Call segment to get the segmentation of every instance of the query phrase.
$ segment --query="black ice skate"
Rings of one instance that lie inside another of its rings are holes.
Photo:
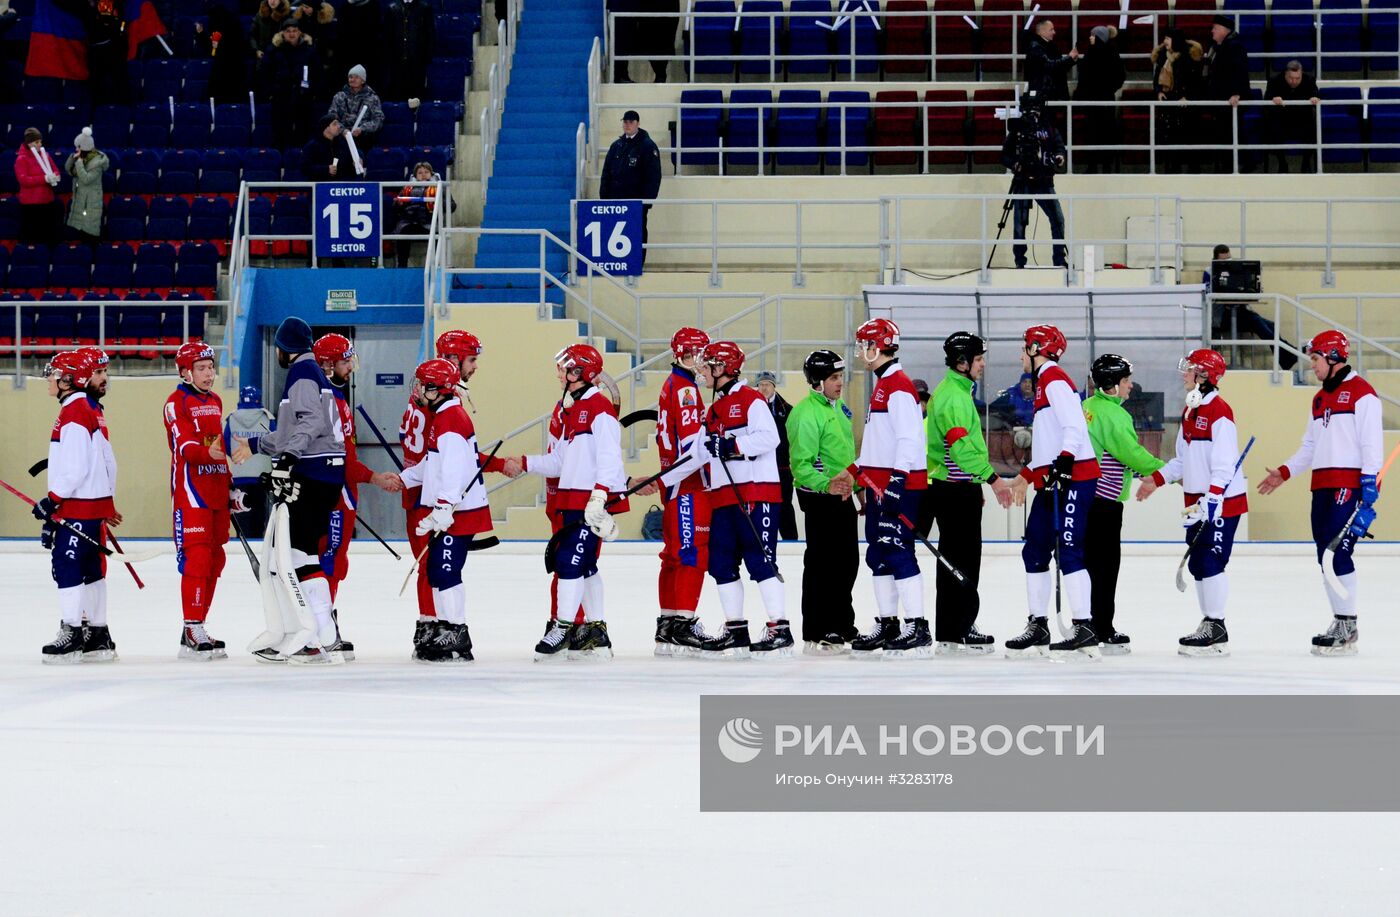
[[[256,661],[272,664],[284,664],[288,662],[288,657],[281,653],[274,647],[268,647],[253,652],[252,654]]]
[[[673,642],[670,655],[675,658],[701,656],[703,644],[712,638],[705,631],[697,615],[676,615],[671,626],[670,637]]]
[[[1006,658],[1023,658],[1042,657],[1047,656],[1051,640],[1047,625],[1047,618],[1041,617],[1029,616],[1025,631],[1017,637],[1009,640],[1004,644]]]
[[[435,618],[425,619],[421,618],[416,622],[414,631],[413,644],[415,651],[414,656],[417,656],[416,650],[430,639],[439,621]]]
[[[845,640],[838,633],[830,633],[817,640],[810,640],[805,642],[802,654],[823,657],[830,657],[848,655],[851,651]]]
[[[883,655],[883,659],[927,659],[933,656],[932,640],[927,619],[922,617],[912,619],[908,618],[904,619],[901,629],[896,635],[886,641]]]
[[[43,664],[70,664],[83,662],[84,627],[76,626],[62,623],[55,639],[41,648]]]
[[[221,640],[218,647],[206,631],[203,622],[195,621],[185,621],[182,629],[179,654],[177,658],[184,660],[203,661],[228,658]]]
[[[1195,632],[1179,640],[1179,654],[1189,656],[1229,656],[1228,634],[1223,620],[1204,617]]]
[[[665,614],[657,616],[654,643],[654,655],[658,657],[668,657],[679,655],[676,651],[676,644],[674,632],[677,626],[677,622],[680,616],[673,614]]]
[[[994,638],[979,631],[974,624],[969,630],[968,634],[959,640],[945,641],[939,641],[935,648],[935,655],[968,656],[988,656],[994,653]]]
[[[850,648],[853,658],[875,658],[875,654],[884,650],[888,641],[898,636],[900,629],[900,623],[897,616],[876,617],[874,629],[870,634],[860,635],[851,641]]]
[[[718,659],[747,659],[751,657],[751,646],[747,622],[743,620],[726,622],[724,633],[701,642],[700,651],[705,658]]]
[[[1117,655],[1127,655],[1131,653],[1130,638],[1125,634],[1114,629],[1112,632],[1101,638],[1101,650],[1104,656]]]
[[[333,608],[331,613],[336,629],[336,642],[330,649],[335,652],[339,652],[346,662],[355,661],[354,643],[344,639],[340,632],[338,620],[338,610]]]
[[[465,663],[473,661],[472,644],[467,625],[439,621],[430,639],[418,648],[416,660],[427,663]]]
[[[344,662],[343,656],[332,649],[320,646],[307,646],[285,658],[287,662],[294,665],[317,666],[338,665]]]
[[[601,661],[613,659],[613,651],[605,621],[595,621],[576,626],[568,641],[568,659],[576,661]]]
[[[547,623],[545,633],[534,649],[534,658],[536,662],[545,661],[562,660],[566,658],[566,652],[574,625],[570,622],[559,619],[552,619]]]
[[[1319,656],[1357,655],[1359,635],[1355,616],[1335,616],[1326,632],[1312,638],[1312,654]]]
[[[108,626],[88,626],[84,629],[82,645],[82,661],[86,663],[99,662],[112,662],[118,659],[115,643],[112,639]]]
[[[1101,655],[1100,641],[1091,624],[1087,621],[1076,621],[1070,634],[1066,639],[1051,644],[1049,648],[1051,658],[1060,661],[1066,661],[1082,659],[1098,659]]]
[[[758,658],[791,658],[795,655],[794,640],[791,633],[789,622],[784,618],[767,623],[764,636],[758,641],[751,644],[751,654]]]

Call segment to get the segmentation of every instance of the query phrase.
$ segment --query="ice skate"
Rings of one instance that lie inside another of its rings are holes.
[[[748,659],[751,655],[751,647],[747,622],[743,620],[726,622],[725,629],[722,634],[703,641],[700,648],[701,655],[709,659]]]
[[[670,634],[673,644],[671,654],[673,658],[694,657],[701,655],[703,643],[713,638],[705,632],[698,615],[676,615]]]
[[[1076,621],[1068,638],[1050,645],[1049,650],[1051,659],[1059,662],[1091,660],[1098,660],[1101,656],[1100,642],[1091,624],[1086,621]]]
[[[62,623],[54,640],[42,647],[42,660],[44,664],[71,664],[83,662],[84,627]]]
[[[876,655],[884,650],[888,641],[898,636],[900,631],[900,625],[898,617],[894,616],[876,618],[874,628],[870,634],[860,635],[850,642],[850,651],[853,658],[876,658]]]
[[[665,614],[657,616],[654,643],[654,655],[658,657],[669,657],[683,654],[676,652],[676,642],[673,634],[680,616],[673,614]]]
[[[473,661],[472,644],[467,624],[455,624],[447,622],[439,622],[431,637],[418,650],[417,661],[434,664],[451,663],[464,663]]]
[[[287,662],[294,665],[315,666],[323,666],[343,664],[344,660],[340,653],[321,646],[306,646],[286,658]]]
[[[1034,658],[1047,656],[1050,644],[1050,636],[1047,626],[1047,618],[1041,617],[1029,616],[1026,628],[1022,634],[1005,642],[1005,658]]]
[[[284,664],[288,662],[288,657],[280,652],[274,647],[268,647],[253,652],[252,655],[256,661],[271,664]]]
[[[848,655],[851,651],[845,640],[839,634],[831,633],[818,640],[810,640],[805,642],[803,650],[804,655],[823,657],[831,657]]]
[[[921,617],[912,619],[904,619],[901,629],[896,635],[886,641],[883,655],[883,659],[927,659],[933,656],[932,640],[927,619]]]
[[[109,630],[108,626],[89,626],[84,629],[82,644],[82,661],[86,663],[117,661],[116,647]]]
[[[1326,632],[1312,638],[1312,654],[1316,656],[1349,656],[1357,654],[1359,637],[1355,616],[1340,616],[1335,616]]]
[[[1226,656],[1230,654],[1227,631],[1223,620],[1204,617],[1195,632],[1179,639],[1179,654],[1186,656]]]
[[[336,642],[331,648],[332,651],[339,652],[346,662],[354,661],[355,657],[354,647],[353,643],[343,638],[340,631],[338,619],[338,609],[332,608],[331,614],[336,630]]]
[[[222,646],[217,647],[206,631],[203,622],[195,621],[185,621],[182,631],[178,658],[182,660],[205,661],[227,658],[227,653]]]
[[[785,618],[767,623],[764,636],[750,646],[753,657],[770,659],[783,658],[791,658],[795,656],[795,647],[789,623]]]
[[[575,627],[569,639],[567,657],[570,661],[604,661],[613,659],[613,651],[605,621],[592,621]]]
[[[565,659],[571,633],[574,628],[573,623],[559,619],[552,619],[547,624],[545,632],[541,639],[536,645],[534,651],[534,658],[535,662],[561,660]]]
[[[420,650],[434,635],[439,623],[438,619],[434,618],[427,619],[421,618],[415,624],[413,647],[410,658],[415,661],[422,661]]]
[[[939,641],[935,648],[935,655],[944,656],[989,656],[993,654],[995,649],[994,645],[995,641],[993,637],[982,633],[973,625],[966,636],[959,640],[947,641]]]
[[[1125,634],[1114,629],[1111,633],[1101,638],[1101,651],[1103,655],[1110,656],[1127,655],[1131,653],[1130,638]]]

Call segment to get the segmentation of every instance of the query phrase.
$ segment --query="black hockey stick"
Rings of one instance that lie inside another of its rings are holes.
[[[496,441],[487,457],[486,461],[481,462],[476,474],[463,491],[463,494],[467,493],[479,482],[483,480],[486,466],[495,456],[504,443],[504,439]],[[438,533],[434,533],[417,556],[398,593],[401,596],[418,569],[422,560],[426,555]]]
[[[43,458],[37,462],[28,469],[28,474],[32,477],[36,477],[46,469],[48,465],[48,458]]]
[[[400,473],[405,469],[403,465],[373,420],[364,408],[363,404],[358,404],[357,409],[369,426],[374,435]]]
[[[1177,568],[1175,582],[1177,590],[1184,593],[1186,588],[1184,573],[1190,556],[1202,534],[1209,526],[1211,520],[1205,519],[1200,525],[1195,534],[1188,543],[1187,549]],[[1252,436],[1237,460],[1230,479],[1225,486],[1226,491],[1239,471],[1245,458],[1255,442],[1256,437]],[[1223,494],[1222,496],[1222,510],[1223,508]]]
[[[938,563],[942,565],[960,584],[965,584],[967,580],[964,574],[945,557],[929,540],[921,535],[906,515],[901,513],[897,518],[909,529],[916,539],[922,543],[934,556]],[[884,493],[883,489],[874,484],[863,470],[858,477],[858,482],[873,493],[877,502],[882,500]],[[872,508],[867,503],[865,512],[871,512]],[[878,507],[873,510],[878,512]]]
[[[230,519],[236,535],[244,550],[256,580],[261,584],[261,569],[259,560],[250,545],[237,518],[238,513],[230,513]]]
[[[730,488],[733,492],[736,502],[749,525],[750,529],[779,582],[784,584],[785,580],[779,569],[776,558],[776,548],[770,557],[764,542],[750,513],[747,509],[740,492],[729,471],[727,461],[721,457],[720,464],[723,469]]]
[[[637,423],[647,421],[654,422],[658,421],[659,415],[657,409],[640,409],[631,412],[621,417],[619,423],[623,428],[627,428]]]
[[[391,555],[397,560],[402,560],[401,556],[361,517],[357,513],[356,518],[356,524],[360,526],[388,550]]]
[[[585,526],[585,522],[581,520],[562,527],[553,534],[547,543],[545,553],[545,562],[546,572],[551,574],[555,573],[554,560],[554,555],[563,538],[579,528]],[[647,477],[605,503],[605,508],[612,506],[633,495],[660,479],[669,469],[665,469]]]
[[[1060,497],[1061,489],[1059,481],[1053,489],[1055,494],[1055,539],[1052,551],[1055,568],[1055,617],[1057,629],[1062,639],[1069,640],[1073,628],[1066,627],[1063,618],[1061,576],[1060,553],[1060,543],[1063,533],[1061,526]]]

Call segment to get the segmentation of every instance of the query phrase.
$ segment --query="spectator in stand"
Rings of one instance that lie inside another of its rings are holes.
[[[1100,25],[1092,28],[1087,46],[1079,59],[1078,80],[1073,97],[1075,101],[1114,102],[1125,80],[1125,71],[1114,39],[1118,31],[1110,26]],[[1119,144],[1119,130],[1115,107],[1105,105],[1083,107],[1083,136],[1075,135],[1076,145],[1106,146]],[[1113,150],[1089,150],[1080,154],[1089,172],[1112,172],[1117,170],[1118,152]]]
[[[1003,144],[1002,161],[1005,167],[1013,173],[1012,194],[1041,194],[1045,196],[1036,199],[1022,198],[1013,201],[1013,255],[1016,268],[1023,269],[1027,263],[1027,247],[1024,242],[1032,203],[1037,204],[1047,216],[1053,238],[1058,241],[1052,243],[1053,264],[1057,267],[1067,267],[1067,253],[1063,212],[1054,185],[1054,175],[1066,163],[1064,142],[1052,119],[1046,114],[1043,103],[1032,91],[1026,91],[1020,102],[1021,117],[1007,121],[1007,134]]]
[[[310,0],[294,0],[291,16],[298,21],[304,35],[315,38],[318,45],[323,44],[324,32],[332,25],[335,15],[334,7],[328,2],[315,3]]]
[[[643,52],[645,43],[643,37],[644,21],[635,16],[622,14],[645,12],[648,8],[647,0],[607,0],[606,7],[607,11],[613,14],[613,44],[615,57],[633,56]],[[629,73],[631,61],[615,59],[613,82],[619,84],[633,83]]]
[[[428,235],[431,227],[432,215],[436,205],[438,188],[436,184],[422,184],[440,182],[442,177],[433,171],[432,165],[426,161],[417,163],[412,169],[412,184],[406,185],[396,197],[394,202],[395,222],[392,234]],[[399,240],[394,243],[397,267],[408,268],[413,242]],[[450,201],[452,211],[456,209],[455,201]]]
[[[352,155],[339,121],[333,115],[327,114],[321,118],[317,126],[317,132],[302,150],[301,167],[303,175],[307,180],[315,182],[340,181],[355,181],[358,177],[355,172]]]
[[[281,33],[284,22],[292,15],[288,0],[262,0],[250,31],[249,46],[257,59],[262,60],[270,49],[273,41]]]
[[[322,99],[334,94],[342,83],[342,59],[338,53],[339,23],[336,18],[335,8],[328,3],[322,2],[318,6],[306,0],[302,0],[301,5],[294,7],[292,16],[301,24],[304,35],[314,39],[319,67],[319,71],[313,79],[313,89],[317,97]]]
[[[379,75],[383,75],[381,49],[383,42],[381,11],[377,0],[348,0],[340,9],[337,45],[337,53],[341,61],[354,62]]]
[[[236,12],[223,5],[211,8],[207,29],[200,21],[195,24],[195,40],[201,54],[212,59],[208,91],[216,103],[246,103],[248,90],[248,61],[252,56],[248,39],[244,34],[242,24]]]
[[[646,18],[641,20],[642,36],[645,52],[653,56],[650,63],[654,76],[654,82],[663,83],[667,82],[670,59],[676,53],[677,31],[680,20],[679,15],[662,17]],[[653,0],[647,12],[655,13],[679,13],[679,0]]]
[[[1247,302],[1228,302],[1214,299],[1212,313],[1212,333],[1215,338],[1232,339],[1236,333],[1253,336],[1261,340],[1273,341],[1275,333],[1275,325],[1250,308]],[[1284,370],[1292,370],[1297,362],[1297,356],[1281,348],[1279,352],[1279,366]],[[1231,260],[1231,248],[1225,244],[1218,244],[1213,248],[1212,261]],[[1208,269],[1203,273],[1203,284],[1214,292],[1212,271]]]
[[[1015,386],[1001,392],[991,405],[989,409],[993,415],[1001,418],[1011,427],[1028,427],[1032,424],[1035,412],[1034,401],[1035,380],[1031,373],[1023,373]]]
[[[1283,103],[1309,101],[1314,107],[1320,104],[1319,89],[1314,77],[1304,71],[1300,60],[1290,60],[1282,71],[1269,80],[1264,94],[1276,107],[1267,111],[1269,144],[1297,144],[1303,146],[1301,170],[1305,172],[1314,170],[1316,165],[1315,149],[1317,120],[1315,108],[1306,108],[1300,105],[1287,105]],[[1277,149],[1272,151],[1277,160],[1279,172],[1290,172],[1286,149]]]
[[[600,198],[650,201],[658,197],[661,180],[661,167],[658,148],[647,132],[639,127],[639,113],[629,109],[622,117],[624,132],[610,147],[603,166],[600,188]],[[651,204],[644,204],[642,222],[643,264],[645,260],[645,246],[648,240],[647,226]]]
[[[318,73],[318,61],[310,38],[303,35],[296,20],[290,17],[284,21],[282,32],[273,39],[272,44],[263,60],[263,66],[266,73],[265,85],[271,97],[274,134],[280,147],[286,149],[307,135],[315,104],[314,81]]]
[[[367,74],[364,66],[356,65],[348,71],[347,84],[334,96],[328,113],[338,119],[343,132],[351,134],[355,139],[358,149],[362,151],[370,149],[383,125],[384,115],[379,97],[366,83]],[[364,114],[362,120],[360,114],[363,109]]]
[[[793,477],[791,468],[788,433],[785,425],[793,407],[777,392],[777,376],[768,370],[756,374],[755,387],[764,398],[777,426],[780,438],[776,454],[782,498],[779,519],[779,536],[781,540],[796,540],[798,536],[793,499]]]
[[[1174,101],[1182,103],[1178,106],[1160,106],[1155,110],[1157,118],[1156,138],[1159,149],[1157,160],[1160,172],[1179,173],[1185,157],[1160,148],[1183,145],[1197,139],[1192,128],[1191,113],[1184,104],[1186,100],[1198,96],[1201,62],[1205,54],[1199,42],[1188,40],[1180,29],[1172,29],[1166,33],[1161,44],[1153,50],[1151,57],[1153,68],[1153,86],[1156,99],[1163,102]]]
[[[54,190],[60,180],[57,165],[44,147],[42,133],[38,128],[30,127],[24,131],[22,142],[16,153],[14,169],[19,186],[20,217],[19,230],[19,241],[23,243],[52,245],[57,239],[59,222],[55,207],[56,202]]]
[[[1054,42],[1056,31],[1053,21],[1044,17],[1035,22],[1033,36],[1026,54],[1025,67],[1026,90],[1039,93],[1044,102],[1069,100],[1068,75],[1080,57],[1078,49],[1073,47],[1067,55],[1061,54]]]
[[[113,0],[95,0],[88,9],[88,65],[90,77],[87,84],[93,104],[129,104],[130,96],[127,72],[128,44],[122,7]]]
[[[103,208],[103,174],[109,167],[108,156],[96,149],[91,127],[84,127],[74,141],[75,150],[66,160],[65,169],[72,178],[73,190],[67,225],[76,231],[80,240],[94,247],[100,242]]]
[[[1235,30],[1233,20],[1226,16],[1216,15],[1211,28],[1212,45],[1206,52],[1202,71],[1203,99],[1228,103],[1230,107],[1212,106],[1205,110],[1205,142],[1225,148],[1212,151],[1218,172],[1233,172],[1234,157],[1229,147],[1238,133],[1237,128],[1240,123],[1238,102],[1250,95],[1249,64],[1247,50]]]
[[[426,77],[435,39],[435,19],[430,0],[394,0],[387,8],[384,15],[384,38],[387,49],[385,62],[388,69],[389,90],[384,97],[394,100],[410,100],[411,106],[426,95]]]

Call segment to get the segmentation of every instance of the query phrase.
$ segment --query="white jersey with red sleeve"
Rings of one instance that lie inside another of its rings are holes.
[[[706,432],[734,438],[739,453],[725,462],[725,468],[719,467],[720,460],[709,455],[702,436],[693,440],[692,453],[695,465],[708,467],[710,503],[714,509],[736,504],[735,488],[730,486],[731,477],[744,503],[781,502],[782,496],[776,453],[781,440],[773,416],[763,396],[740,379],[736,379],[716,399],[707,412],[705,424]]]
[[[114,498],[117,468],[104,417],[97,403],[82,392],[74,392],[63,399],[59,414],[52,428],[48,462],[49,497],[59,504],[58,517],[79,520],[110,518],[115,513]]]
[[[1185,507],[1194,506],[1206,492],[1224,496],[1220,514],[1225,518],[1242,515],[1248,511],[1246,482],[1243,473],[1235,474],[1235,466],[1239,458],[1238,435],[1231,408],[1215,390],[1204,397],[1199,407],[1185,410],[1177,438],[1175,457],[1152,476],[1157,484],[1180,481],[1183,487]]]
[[[1310,418],[1299,449],[1278,469],[1286,481],[1295,474],[1311,469],[1311,489],[1358,488],[1361,475],[1378,475],[1383,456],[1382,405],[1373,387],[1352,370],[1333,391],[1321,390],[1313,399]]]
[[[223,510],[228,509],[231,474],[225,458],[215,459],[210,456],[210,447],[222,439],[222,401],[216,392],[202,393],[186,383],[181,383],[165,403],[163,417],[167,433],[167,444],[171,450],[171,491],[174,510],[208,509]]]
[[[446,531],[453,535],[474,534],[491,530],[492,525],[485,486],[477,471],[485,462],[479,451],[472,422],[462,406],[459,398],[454,397],[443,400],[432,414],[424,438],[424,458],[401,472],[405,487],[421,487],[419,505],[430,509],[440,504],[451,504],[454,511],[454,524]]]
[[[1083,404],[1069,375],[1055,361],[1045,361],[1036,373],[1032,430],[1032,446],[1030,462],[1019,474],[1040,489],[1050,466],[1059,455],[1068,454],[1074,458],[1072,477],[1074,481],[1097,480],[1102,474],[1088,431],[1083,411]]]
[[[562,407],[562,427],[559,439],[550,450],[541,455],[524,456],[525,470],[558,480],[555,510],[584,510],[594,489],[602,489],[615,496],[626,490],[626,479],[621,450],[621,428],[615,406],[607,395],[592,385],[578,392],[570,405]],[[616,514],[628,511],[628,501],[622,500],[608,508],[610,513]]]
[[[668,470],[681,461],[686,454],[694,449],[696,439],[703,440],[705,436],[704,416],[705,408],[694,374],[681,366],[673,364],[671,373],[663,383],[658,402],[658,414],[656,438],[661,470]],[[670,488],[669,493],[672,497],[680,494],[702,492],[707,489],[706,466],[702,466]]]
[[[904,474],[906,490],[927,490],[927,438],[926,425],[913,384],[898,362],[892,361],[875,370],[877,379],[871,394],[857,466],[878,488],[885,488],[893,474]],[[858,469],[851,469],[853,476]]]

